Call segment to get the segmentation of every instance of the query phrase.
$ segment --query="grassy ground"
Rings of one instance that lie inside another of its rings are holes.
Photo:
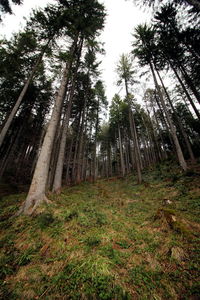
[[[123,179],[99,180],[96,184],[86,183],[65,189],[60,196],[48,195],[52,202],[50,206],[41,208],[37,215],[30,217],[9,218],[15,213],[25,197],[24,194],[6,196],[1,200],[0,231],[0,299],[128,299],[189,299],[194,300],[199,298],[200,290],[198,269],[200,265],[200,227],[198,223],[200,212],[200,176],[192,172],[182,175],[177,168],[166,164],[144,175],[145,183],[141,185],[136,185],[134,176]]]

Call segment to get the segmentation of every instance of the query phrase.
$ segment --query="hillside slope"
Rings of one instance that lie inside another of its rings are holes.
[[[135,178],[131,176],[124,179],[111,178],[107,180],[99,180],[96,184],[86,183],[65,189],[60,196],[48,195],[52,202],[50,206],[41,208],[34,217],[26,217],[10,218],[25,198],[24,194],[7,196],[1,200],[0,247],[1,286],[0,299],[156,299],[199,299],[200,290],[198,272],[200,264],[200,226],[199,222],[200,208],[200,176],[196,173],[189,172],[183,175],[171,165],[165,165],[149,173],[144,174],[145,182],[141,185],[136,185]]]

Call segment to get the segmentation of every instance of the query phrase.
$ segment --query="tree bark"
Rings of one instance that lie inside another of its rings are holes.
[[[68,74],[72,63],[71,59],[66,65],[63,71],[62,79],[61,83],[56,99],[52,114],[44,139],[39,157],[37,162],[32,181],[26,200],[19,213],[32,214],[35,209],[43,202],[49,202],[45,194],[46,190],[46,187],[48,179],[49,168],[52,150],[53,144],[58,123],[60,118],[60,114],[66,92],[66,85],[68,81]],[[74,51],[77,41],[77,37],[76,37],[70,50],[73,58]]]
[[[185,172],[187,169],[187,165],[182,152],[178,139],[176,134],[176,130],[174,126],[167,110],[167,108],[164,100],[163,97],[162,93],[158,84],[152,63],[150,63],[150,66],[155,84],[157,90],[160,98],[161,103],[167,119],[168,123],[169,124],[172,136],[175,146],[179,162],[180,165]]]
[[[83,42],[82,38],[78,47],[78,53],[76,65],[74,73],[74,77],[72,78],[73,82],[71,87],[67,109],[63,122],[62,134],[61,139],[59,150],[55,173],[54,177],[53,188],[52,190],[58,194],[60,193],[62,184],[62,178],[64,161],[66,144],[67,136],[67,132],[69,124],[69,120],[70,118],[73,100],[75,87],[76,78],[81,54]]]
[[[157,73],[161,83],[166,95],[172,110],[177,121],[178,127],[179,125],[180,130],[185,142],[190,158],[192,163],[195,163],[196,160],[195,159],[194,154],[192,150],[192,148],[186,133],[183,127],[182,122],[177,114],[173,104],[169,95],[166,89],[162,79],[158,71],[157,72]]]

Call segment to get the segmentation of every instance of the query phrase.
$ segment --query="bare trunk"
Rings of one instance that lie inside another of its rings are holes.
[[[174,108],[173,104],[167,91],[165,87],[162,79],[158,71],[157,72],[157,73],[161,83],[166,95],[173,112],[177,121],[178,127],[179,125],[180,130],[185,142],[190,158],[192,163],[195,163],[195,159],[194,154],[192,150],[192,148],[186,133],[183,127],[182,122],[176,112]]]
[[[46,190],[51,190],[52,192],[54,178],[56,169],[56,165],[58,157],[59,151],[58,153],[59,146],[61,139],[61,129],[60,122],[58,122],[58,126],[56,130],[56,132],[52,149],[51,154],[50,164],[49,167],[48,182],[46,186]]]
[[[69,122],[71,111],[72,103],[74,92],[74,87],[72,87],[72,89],[70,93],[69,101],[67,111],[64,119],[63,122],[62,134],[61,139],[59,151],[54,178],[53,185],[53,192],[59,193],[61,188],[62,182],[63,167],[65,154],[66,143],[67,137],[67,133]]]
[[[139,146],[137,135],[135,122],[133,116],[133,114],[130,107],[129,108],[129,117],[131,133],[132,138],[133,138],[135,150],[135,162],[137,173],[137,179],[139,184],[143,183],[142,182],[142,175],[141,171],[142,167],[140,151]]]
[[[81,39],[78,51],[78,55],[76,64],[75,73],[74,78],[73,76],[73,81],[70,93],[69,98],[67,109],[63,122],[62,133],[58,156],[55,173],[54,177],[53,188],[53,192],[60,193],[61,188],[62,184],[62,178],[64,161],[66,144],[67,136],[67,132],[69,124],[69,121],[71,113],[73,99],[75,87],[75,83],[77,72],[78,70],[80,57],[83,43],[83,40]]]
[[[78,150],[77,157],[77,170],[76,183],[80,183],[81,181],[81,175],[82,159],[82,155],[83,145],[84,131],[84,127],[86,111],[87,98],[86,97],[84,104],[84,106],[82,115],[82,119],[80,131],[80,137]],[[86,94],[87,96],[87,93]]]
[[[125,78],[125,83],[126,95],[128,100],[129,112],[129,120],[130,126],[131,136],[134,142],[135,152],[135,161],[137,173],[137,179],[139,184],[142,183],[142,175],[141,171],[142,167],[140,151],[139,146],[137,134],[135,122],[131,108],[130,97],[128,89],[128,85],[126,80]]]
[[[179,75],[174,66],[170,63],[170,65],[174,72],[184,92],[187,97],[187,98],[189,101],[199,120],[200,120],[200,114],[190,95],[187,90]]]
[[[194,95],[199,104],[200,104],[200,95],[197,89],[196,90],[196,86],[194,85],[192,80],[188,74],[184,66],[180,64],[179,63],[179,68],[182,74],[185,79],[185,81],[190,89]]]
[[[40,64],[46,49],[48,46],[50,42],[50,39],[47,44],[44,48],[37,60],[36,63],[33,68],[18,98],[13,108],[4,125],[1,131],[0,136],[0,147],[1,147],[7,132],[10,127],[11,124],[21,103],[23,99],[32,80],[39,65]]]
[[[156,102],[159,108],[160,112],[162,116],[162,121],[163,125],[165,125],[166,130],[167,130],[171,145],[174,151],[175,153],[176,151],[175,146],[172,138],[172,134],[171,136],[169,125],[164,114],[163,115],[163,110],[161,106],[160,102],[157,97],[155,94],[155,96]]]
[[[125,169],[124,162],[123,151],[122,144],[121,133],[119,125],[118,124],[118,129],[119,143],[120,155],[121,171],[122,177],[126,176],[125,175]]]
[[[72,174],[72,182],[75,182],[76,175],[77,163],[77,156],[79,143],[80,133],[80,123],[81,113],[79,116],[77,131],[77,135],[76,138],[75,147],[73,159]]]
[[[129,157],[128,144],[127,137],[126,135],[125,148],[125,154],[126,168],[127,172],[125,173],[129,174],[130,172],[130,161]]]
[[[18,131],[16,135],[9,145],[4,157],[2,161],[1,160],[0,169],[0,180],[1,180],[8,165],[11,161],[13,161],[12,157],[14,156],[15,151],[18,144],[18,142],[21,132],[23,129],[23,127],[21,126]]]
[[[96,181],[97,173],[97,165],[96,160],[97,162],[96,158],[97,142],[98,124],[99,126],[99,98],[98,100],[97,113],[97,117],[95,127],[95,134],[94,149],[94,154],[93,169],[93,179],[94,183]]]
[[[74,138],[72,138],[70,145],[69,154],[68,152],[67,161],[67,166],[65,178],[67,184],[69,184],[70,180],[69,181],[70,175],[70,170],[71,162],[72,154],[72,150],[74,142]]]
[[[163,138],[161,132],[160,127],[156,114],[155,109],[153,104],[153,110],[154,116],[156,123],[156,129],[158,130],[160,138],[161,138],[161,143],[162,141],[163,148],[161,153],[163,153],[163,158],[166,159],[168,158],[166,150],[166,146],[165,146]]]
[[[150,66],[154,80],[155,84],[156,87],[160,98],[161,103],[167,119],[168,123],[170,127],[173,140],[175,145],[178,158],[180,166],[181,166],[184,171],[188,170],[187,169],[187,165],[182,152],[178,139],[176,134],[176,130],[174,126],[167,110],[167,108],[164,100],[163,97],[162,93],[158,84],[154,70],[154,69],[151,63],[150,62]]]
[[[152,132],[152,136],[153,144],[155,144],[156,151],[155,152],[157,161],[161,161],[162,159],[162,150],[160,146],[159,148],[159,145],[155,130],[154,125],[150,116],[149,110],[147,108],[148,118],[151,125]],[[146,127],[147,129],[147,126]],[[150,134],[151,136],[151,133]]]
[[[65,70],[64,68],[63,75],[61,85],[57,96],[52,114],[45,137],[43,143],[39,157],[37,162],[29,192],[23,207],[22,208],[22,212],[25,214],[31,214],[40,203],[44,202],[48,202],[45,194],[46,190],[46,186],[48,179],[49,168],[52,150],[53,144],[58,122],[59,122],[59,117],[66,91],[66,85],[68,78],[69,65],[66,65]]]

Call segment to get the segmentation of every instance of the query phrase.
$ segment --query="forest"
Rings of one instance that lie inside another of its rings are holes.
[[[150,23],[141,21],[130,33],[131,51],[120,55],[114,71],[117,79],[116,90],[111,100],[107,98],[107,88],[102,76],[101,63],[105,56],[104,44],[101,35],[104,30],[108,13],[104,0],[55,0],[41,8],[33,9],[30,15],[26,15],[25,26],[20,28],[10,38],[0,35],[0,237],[0,299],[62,299],[165,300],[198,300],[200,293],[200,105],[200,0],[124,0],[132,3],[133,13],[136,6],[152,14]],[[22,11],[25,0],[0,0],[0,24],[4,22],[5,15],[13,15],[13,7],[18,6]]]

